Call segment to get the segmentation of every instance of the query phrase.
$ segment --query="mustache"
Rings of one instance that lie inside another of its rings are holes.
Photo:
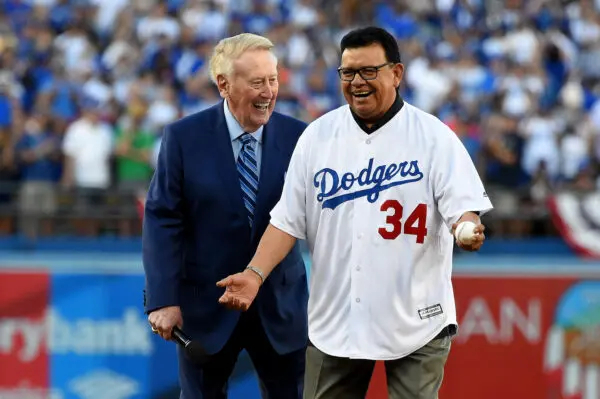
[[[350,85],[349,90],[350,92],[354,92],[375,91],[375,90],[372,86],[368,85],[354,86]]]

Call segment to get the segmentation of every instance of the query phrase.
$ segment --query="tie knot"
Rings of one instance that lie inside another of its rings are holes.
[[[240,136],[240,139],[243,145],[253,144],[256,140],[252,135],[248,133],[245,133]]]

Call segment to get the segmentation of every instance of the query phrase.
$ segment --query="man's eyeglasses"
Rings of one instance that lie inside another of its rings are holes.
[[[343,68],[342,67],[338,68],[338,72],[339,76],[342,81],[352,82],[355,78],[355,74],[358,73],[364,81],[372,80],[376,79],[378,75],[378,71],[384,67],[390,65],[394,65],[394,62],[387,62],[377,66],[372,66],[364,67],[359,69]]]

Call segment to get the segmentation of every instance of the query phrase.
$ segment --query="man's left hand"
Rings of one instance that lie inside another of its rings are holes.
[[[467,212],[455,223],[452,226],[452,235],[454,236],[457,227],[461,222],[466,221],[470,221],[476,224],[474,231],[475,235],[470,243],[466,244],[456,240],[457,245],[462,249],[466,251],[473,252],[478,251],[482,246],[485,240],[485,226],[481,224],[479,216],[472,212]]]

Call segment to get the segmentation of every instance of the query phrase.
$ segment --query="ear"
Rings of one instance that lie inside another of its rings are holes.
[[[393,69],[394,77],[394,84],[397,89],[400,85],[402,81],[404,73],[404,65],[401,63],[399,63],[394,65]]]
[[[217,85],[221,98],[225,99],[228,98],[229,94],[229,89],[230,85],[227,79],[224,75],[218,75],[217,78]]]

